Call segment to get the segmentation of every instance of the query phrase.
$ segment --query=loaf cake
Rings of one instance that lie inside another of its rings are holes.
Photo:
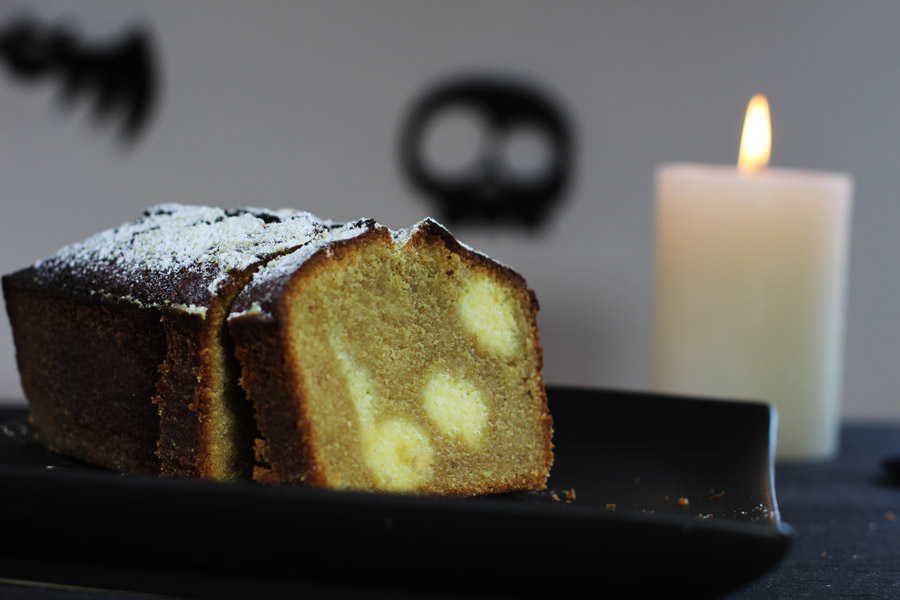
[[[122,472],[157,472],[167,475],[223,480],[253,477],[256,481],[343,489],[463,495],[543,488],[552,462],[551,425],[544,389],[534,295],[516,272],[463,245],[434,221],[426,220],[405,231],[393,232],[371,220],[338,225],[295,210],[238,209],[234,210],[167,204],[150,208],[139,220],[101,233],[2,280],[15,341],[19,368],[37,438],[52,450]]]

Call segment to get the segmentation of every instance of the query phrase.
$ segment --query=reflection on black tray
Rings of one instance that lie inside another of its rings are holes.
[[[468,499],[403,497],[165,479],[118,475],[49,453],[33,440],[21,410],[0,427],[0,509],[6,518],[6,539],[18,542],[0,546],[0,577],[209,598],[240,597],[262,589],[268,596],[365,588],[370,593],[393,591],[529,595],[611,591],[620,593],[683,592],[694,597],[716,595],[741,585],[775,566],[790,545],[790,528],[780,522],[773,486],[772,413],[767,404],[715,401],[636,393],[549,387],[548,394],[554,421],[556,458],[547,491]]]

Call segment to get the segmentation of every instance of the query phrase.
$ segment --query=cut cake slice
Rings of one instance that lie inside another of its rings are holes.
[[[544,488],[552,461],[551,424],[541,372],[542,358],[535,315],[539,306],[520,275],[457,242],[445,229],[432,220],[426,220],[398,235],[371,221],[360,221],[337,229],[293,253],[274,259],[259,270],[238,296],[228,322],[242,366],[242,384],[254,406],[260,437],[256,446],[260,462],[253,475],[262,482],[299,483],[327,488],[464,495]]]

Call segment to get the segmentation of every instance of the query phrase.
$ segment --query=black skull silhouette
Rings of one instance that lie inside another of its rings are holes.
[[[552,204],[562,196],[570,180],[573,160],[572,132],[564,113],[550,96],[532,83],[499,75],[473,75],[446,80],[426,92],[413,106],[403,126],[400,147],[402,165],[414,186],[439,204],[445,219],[451,222],[484,220],[539,225]],[[459,109],[478,115],[485,129],[485,141],[474,164],[462,173],[449,174],[436,172],[425,156],[424,145],[428,129],[443,113]],[[523,130],[532,131],[547,146],[542,168],[532,173],[523,173],[509,164],[509,157],[503,153],[504,143]]]

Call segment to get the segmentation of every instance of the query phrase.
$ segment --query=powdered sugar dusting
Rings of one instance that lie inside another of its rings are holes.
[[[351,224],[343,225],[325,232],[311,243],[289,254],[274,259],[261,268],[254,276],[251,286],[256,282],[268,279],[276,279],[292,273],[301,266],[314,254],[327,245],[359,236],[367,230],[363,222],[356,222]]]
[[[396,231],[392,231],[393,238],[396,244],[401,247],[407,244],[414,234],[421,229],[424,225],[430,221],[430,219],[424,219],[407,228]]]
[[[133,298],[144,305],[185,304],[187,309],[212,299],[232,271],[246,269],[264,259],[307,243],[327,233],[332,224],[306,212],[288,209],[274,210],[248,208],[229,210],[218,208],[168,203],[150,207],[139,220],[98,233],[84,241],[63,248],[57,254],[35,264],[35,275],[40,280],[49,280],[86,292]],[[186,280],[194,285],[189,291],[184,284]]]
[[[378,225],[370,220],[362,220],[338,226],[333,225],[320,236],[293,252],[273,259],[259,269],[248,284],[237,298],[230,319],[251,315],[263,318],[271,318],[271,305],[275,300],[275,296],[280,290],[279,284],[283,282],[306,263],[313,255],[322,250],[330,252],[332,246],[338,242],[355,238]]]

